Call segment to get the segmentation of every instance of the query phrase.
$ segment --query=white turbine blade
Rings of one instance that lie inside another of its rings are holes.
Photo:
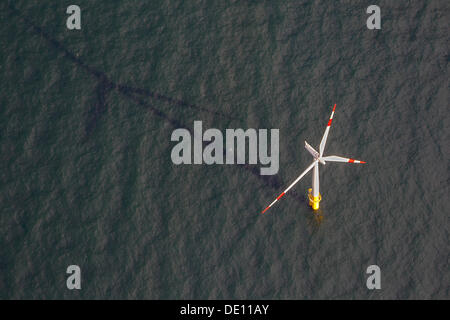
[[[313,168],[317,161],[316,159],[304,172],[303,172],[297,177],[295,181],[276,198],[273,202],[262,211],[262,213],[266,212],[269,208],[286,194],[301,178]]]
[[[340,162],[355,163],[359,163],[363,164],[367,162],[363,161],[362,161],[349,158],[346,158],[338,156],[332,155],[333,156],[328,156],[321,158],[327,162]]]
[[[332,121],[334,114],[336,106],[336,103],[334,106],[329,120],[325,131],[323,136],[319,147],[319,151],[320,157],[324,154],[323,153],[326,143],[328,135]]]
[[[305,141],[305,147],[315,159],[318,158],[319,158],[319,153],[311,146]]]

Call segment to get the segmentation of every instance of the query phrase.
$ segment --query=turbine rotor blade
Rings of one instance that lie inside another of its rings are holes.
[[[317,161],[318,160],[316,160],[303,172],[297,177],[295,181],[279,195],[273,202],[262,211],[262,215],[265,212],[287,193],[301,178],[313,168]]]
[[[319,153],[311,146],[305,141],[305,147],[308,151],[315,159],[319,158]]]
[[[338,156],[332,155],[333,156],[329,156],[323,157],[321,158],[327,162],[340,162],[355,163],[359,163],[364,164],[367,162],[363,161],[357,160],[350,158],[346,158]]]
[[[334,114],[336,106],[336,103],[334,106],[330,117],[326,128],[320,144],[319,149],[319,156],[322,157],[323,153],[326,143],[329,132]]]

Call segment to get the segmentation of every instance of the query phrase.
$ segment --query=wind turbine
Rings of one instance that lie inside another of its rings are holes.
[[[319,204],[322,198],[319,191],[319,163],[325,165],[326,161],[331,162],[363,163],[367,163],[366,162],[349,158],[346,158],[334,155],[330,156],[323,156],[324,150],[336,107],[336,103],[334,106],[324,134],[320,143],[319,152],[318,152],[305,141],[305,147],[313,157],[314,159],[313,163],[309,165],[309,167],[296,178],[290,186],[286,189],[268,206],[261,212],[264,213],[286,194],[296,183],[312,169],[313,169],[312,182],[312,188],[309,188],[308,191],[309,205],[315,210],[319,210]]]

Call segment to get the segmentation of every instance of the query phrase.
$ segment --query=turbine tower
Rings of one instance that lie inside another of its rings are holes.
[[[319,204],[322,198],[320,193],[319,178],[319,163],[325,165],[327,161],[330,162],[339,162],[356,163],[361,164],[366,162],[350,158],[346,158],[334,155],[330,156],[323,156],[323,154],[336,107],[336,103],[334,106],[323,136],[319,146],[319,153],[311,146],[305,141],[305,147],[313,157],[314,159],[313,163],[293,181],[289,187],[282,192],[273,202],[261,212],[264,213],[286,194],[298,181],[312,169],[313,169],[312,180],[312,188],[309,188],[308,191],[309,205],[315,210],[319,210]]]

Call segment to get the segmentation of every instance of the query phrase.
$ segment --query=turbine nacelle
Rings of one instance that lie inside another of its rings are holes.
[[[326,164],[324,160],[316,150],[310,145],[305,141],[305,147],[308,152],[312,155],[315,160],[320,162],[320,163],[324,165]]]

